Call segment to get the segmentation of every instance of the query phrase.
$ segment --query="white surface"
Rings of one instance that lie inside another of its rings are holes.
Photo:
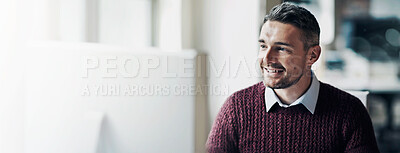
[[[92,153],[97,153],[97,149],[100,147],[99,144],[99,140],[103,123],[104,116],[104,112],[100,112],[90,111],[92,112],[87,112],[84,114],[83,121],[80,127],[82,132],[80,136],[86,144],[85,146],[81,148],[81,152]]]
[[[159,95],[129,96],[106,94],[97,95],[91,91],[91,96],[82,96],[82,89],[87,85],[114,85],[149,84],[158,84],[170,86],[177,85],[194,85],[194,78],[188,77],[163,77],[162,60],[158,67],[149,70],[149,77],[140,77],[145,68],[141,66],[139,77],[129,78],[122,78],[119,73],[115,78],[103,78],[104,72],[99,70],[106,65],[100,61],[98,69],[91,69],[88,78],[82,78],[83,59],[87,57],[97,57],[101,59],[111,57],[121,58],[134,56],[140,59],[147,57],[168,57],[169,61],[168,72],[177,72],[180,68],[179,62],[183,59],[193,59],[196,54],[192,51],[185,51],[173,53],[167,53],[154,49],[134,50],[100,45],[79,43],[41,43],[28,46],[26,52],[31,54],[26,55],[27,64],[26,69],[27,89],[25,139],[25,152],[30,153],[87,153],[86,150],[91,150],[95,143],[90,138],[86,139],[81,126],[98,124],[98,119],[94,119],[93,124],[82,124],[89,111],[104,112],[105,117],[101,126],[98,152],[105,153],[128,153],[137,152],[156,153],[160,152],[185,153],[194,151],[194,95]],[[186,68],[186,74],[195,73]],[[94,136],[98,129],[93,125]],[[126,69],[133,70],[132,67],[127,66]],[[111,68],[108,72],[115,72]]]

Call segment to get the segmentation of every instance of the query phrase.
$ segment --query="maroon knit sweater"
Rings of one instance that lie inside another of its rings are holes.
[[[372,125],[370,118],[366,109],[359,99],[343,91],[324,83],[320,84],[319,96],[314,114],[312,114],[301,104],[286,108],[281,107],[276,103],[268,113],[266,110],[264,94],[265,92],[265,86],[260,82],[250,87],[237,92],[229,97],[222,107],[216,119],[208,138],[207,145],[208,152],[247,152],[251,153],[258,152],[269,152],[276,153],[281,152],[290,153],[294,152],[309,153],[335,153],[346,152],[375,153],[379,152],[376,142]]]

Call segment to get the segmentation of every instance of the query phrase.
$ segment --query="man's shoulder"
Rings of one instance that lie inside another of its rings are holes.
[[[262,81],[248,87],[237,91],[232,94],[228,99],[235,99],[249,98],[253,97],[258,96],[264,92],[265,87]]]
[[[230,112],[231,114],[231,111],[239,109],[244,110],[245,108],[251,106],[248,104],[251,104],[255,102],[259,102],[262,94],[265,88],[263,83],[261,82],[259,82],[248,87],[235,92],[227,98],[223,105],[222,106],[220,112]]]
[[[349,93],[345,91],[326,83],[322,83],[322,81],[320,87],[319,99],[322,99],[323,101],[327,101],[332,104],[337,106],[344,110],[350,111],[354,110],[365,109],[365,108],[360,99]]]

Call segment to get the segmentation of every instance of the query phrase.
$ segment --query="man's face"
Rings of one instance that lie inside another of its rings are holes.
[[[301,40],[301,30],[294,26],[289,24],[285,24],[277,21],[267,21],[263,26],[260,35],[259,40],[260,46],[258,59],[263,77],[263,81],[265,85],[271,88],[276,89],[282,89],[287,88],[299,82],[304,75],[305,72],[307,72],[307,65],[306,61],[307,53],[304,49],[303,43]]]

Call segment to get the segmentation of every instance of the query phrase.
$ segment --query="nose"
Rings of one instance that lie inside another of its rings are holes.
[[[259,57],[262,61],[264,63],[269,63],[275,61],[277,59],[275,54],[271,48],[272,47],[269,47],[265,48],[266,49],[260,51]]]

